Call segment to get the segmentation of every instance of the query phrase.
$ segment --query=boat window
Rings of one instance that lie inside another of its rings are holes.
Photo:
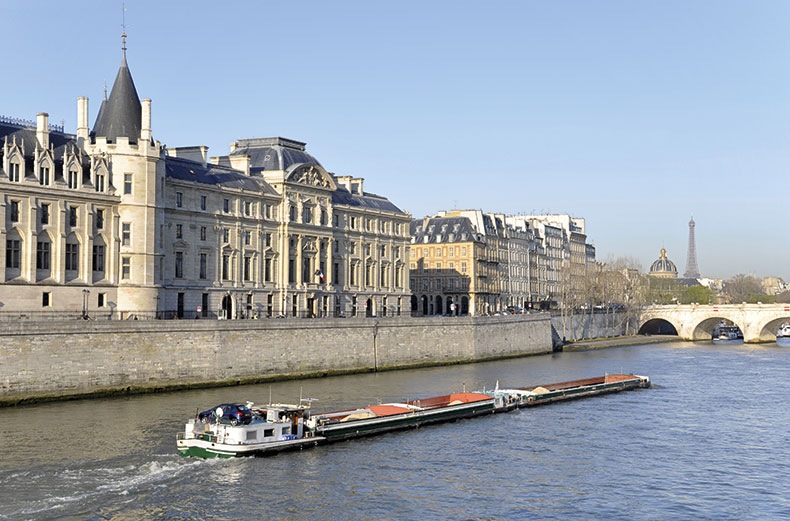
[[[257,432],[254,430],[248,430],[250,431],[246,431],[246,441],[256,441],[257,439]]]
[[[274,435],[274,429],[265,429],[264,432],[264,437],[273,437]]]
[[[282,435],[289,435],[291,431],[290,426],[282,429]]]

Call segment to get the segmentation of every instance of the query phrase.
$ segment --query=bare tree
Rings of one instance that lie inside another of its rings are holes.
[[[756,302],[763,293],[760,279],[752,275],[738,274],[732,278],[724,282],[724,286],[723,291],[731,303],[752,302]]]

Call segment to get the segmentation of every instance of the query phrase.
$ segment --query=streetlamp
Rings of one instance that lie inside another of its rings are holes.
[[[82,315],[82,319],[86,320],[90,318],[88,314],[88,298],[91,290],[85,289],[82,290],[83,298]]]

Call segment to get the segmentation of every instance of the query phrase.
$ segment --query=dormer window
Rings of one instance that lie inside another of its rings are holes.
[[[98,192],[104,192],[105,190],[105,175],[102,173],[97,173],[95,177],[95,191]]]
[[[20,182],[20,165],[17,163],[11,162],[9,166],[10,167],[9,176],[9,180],[13,182]]]
[[[39,181],[40,185],[44,186],[48,186],[50,183],[50,167],[41,167],[39,170]]]
[[[68,188],[76,190],[79,186],[78,177],[78,172],[75,170],[69,170],[68,175]]]

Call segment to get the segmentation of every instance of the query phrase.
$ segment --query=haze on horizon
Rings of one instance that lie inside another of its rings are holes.
[[[417,218],[451,208],[475,208],[498,213],[566,213],[586,219],[588,240],[596,246],[598,260],[631,256],[646,271],[664,246],[682,276],[686,266],[688,220],[694,215],[698,263],[702,277],[727,278],[739,273],[789,278],[790,242],[780,239],[787,217],[782,197],[787,177],[790,106],[790,82],[784,62],[790,47],[785,21],[790,18],[790,4],[776,0],[754,3],[727,1],[640,3],[624,2],[499,2],[487,6],[473,2],[325,3],[257,3],[231,8],[207,1],[166,3],[141,0],[127,3],[125,15],[129,66],[141,97],[153,99],[153,136],[169,146],[209,145],[211,155],[227,155],[229,143],[239,138],[281,136],[307,142],[307,150],[335,174],[364,176],[366,190],[383,195]],[[90,122],[94,122],[106,82],[109,89],[121,60],[122,2],[77,0],[65,3],[7,3],[0,6],[7,41],[6,80],[0,84],[0,115],[28,119],[43,111],[70,133],[76,129],[76,97],[90,97]]]

